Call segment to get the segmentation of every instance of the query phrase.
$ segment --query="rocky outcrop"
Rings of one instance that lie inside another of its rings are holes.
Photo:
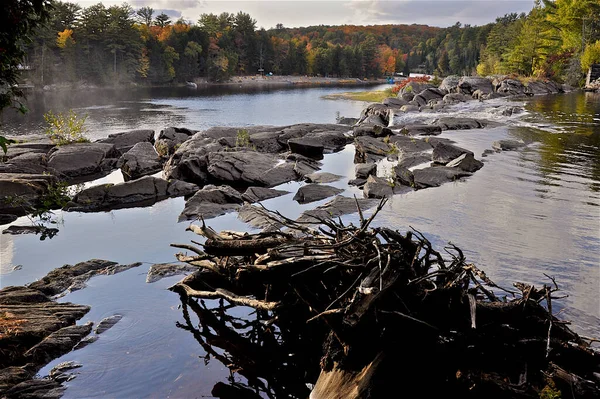
[[[102,143],[76,143],[57,147],[49,153],[47,165],[57,172],[58,177],[73,181],[83,181],[95,178],[99,175],[104,174],[114,169],[115,165],[120,154],[117,150],[114,144]]]
[[[335,218],[347,214],[357,213],[357,201],[362,211],[366,211],[371,207],[376,205],[378,201],[371,199],[358,199],[340,196],[336,196],[335,198],[327,203],[312,210],[305,211],[297,220],[300,222],[317,223],[324,219]]]
[[[514,79],[503,79],[500,83],[496,90],[498,93],[502,93],[508,95],[521,95],[525,94],[526,87],[519,81]]]
[[[156,152],[154,146],[149,142],[143,142],[135,145],[127,152],[121,156],[117,162],[116,167],[121,169],[125,181],[134,180],[144,176],[158,172],[162,170],[163,160]]]
[[[65,210],[69,211],[88,212],[106,211],[116,209],[128,208],[142,206],[148,206],[167,198],[189,195],[197,191],[199,187],[194,184],[184,182],[176,180],[165,180],[150,176],[146,176],[139,179],[123,183],[115,184],[105,184],[91,187],[80,192],[66,205]]]
[[[126,132],[111,134],[106,138],[96,141],[99,143],[106,143],[115,145],[116,149],[120,154],[124,154],[133,148],[136,144],[146,142],[152,144],[154,143],[154,138],[155,132],[152,130],[134,130]]]
[[[270,187],[298,179],[298,175],[294,170],[294,164],[287,162],[281,163],[279,157],[271,154],[267,154],[243,150],[245,151],[223,152],[217,152],[209,153],[207,159],[208,165],[207,170],[210,179],[216,182],[237,186],[248,186],[252,185]]]
[[[160,131],[156,141],[154,144],[156,151],[161,157],[167,157],[173,154],[181,144],[186,141],[196,133],[195,131],[185,128],[170,127]]]
[[[452,75],[445,78],[444,78],[439,87],[440,90],[444,90],[448,93],[457,93],[458,91],[458,87],[461,77],[460,77],[456,75]]]
[[[251,203],[258,202],[288,194],[290,193],[288,191],[271,189],[272,188],[258,187],[249,187],[242,195],[243,200]]]
[[[463,177],[469,176],[472,174],[457,168],[442,166],[438,166],[436,167],[429,167],[422,169],[413,170],[415,187],[420,189],[432,187],[437,187],[445,183],[455,181]]]
[[[460,78],[457,87],[457,91],[464,94],[469,95],[473,95],[473,93],[479,90],[483,94],[488,94],[493,92],[492,82],[486,78],[477,76],[464,76]]]
[[[475,159],[473,153],[464,153],[455,159],[451,161],[446,164],[447,167],[456,167],[464,171],[473,173],[482,168],[484,164],[480,161]]]
[[[303,204],[321,200],[341,193],[345,190],[325,185],[317,184],[307,184],[307,185],[300,187],[293,199],[294,200],[301,204]]]
[[[369,176],[364,186],[363,191],[366,198],[374,198],[378,199],[385,198],[393,196],[393,189],[390,183],[386,179],[374,176]]]
[[[445,165],[448,163],[464,154],[468,154],[473,155],[471,151],[449,144],[441,142],[436,145],[433,150],[432,157],[432,161],[439,164]]]
[[[535,80],[531,80],[525,84],[525,94],[530,95],[539,95],[554,94],[562,92],[562,87],[555,83],[556,82],[549,81]]]
[[[0,176],[0,213],[11,214],[19,216],[27,214],[38,202],[41,197],[49,191],[50,187],[58,182],[56,176],[41,174],[24,174],[2,173]]]
[[[185,207],[179,217],[179,221],[186,220],[194,220],[200,217],[206,219],[222,215],[238,208],[244,201],[241,194],[234,189],[228,186],[215,186],[209,185],[198,191],[186,202]]]

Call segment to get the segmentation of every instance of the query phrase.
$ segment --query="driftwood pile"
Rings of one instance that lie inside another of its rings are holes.
[[[178,326],[192,332],[207,353],[207,360],[214,356],[233,371],[228,385],[221,382],[213,388],[213,395],[224,398],[379,398],[402,397],[525,398],[600,398],[600,355],[590,347],[590,340],[579,336],[553,315],[558,287],[552,278],[541,289],[517,282],[513,291],[503,289],[490,280],[485,273],[466,260],[462,251],[451,243],[440,254],[420,232],[414,231],[403,234],[385,227],[369,227],[386,200],[366,219],[357,203],[360,226],[327,219],[300,222],[289,219],[277,212],[255,209],[285,229],[254,234],[225,231],[218,233],[204,224],[189,226],[190,230],[206,238],[203,243],[171,245],[194,254],[178,253],[176,258],[200,269],[171,288],[181,296],[185,323]]]

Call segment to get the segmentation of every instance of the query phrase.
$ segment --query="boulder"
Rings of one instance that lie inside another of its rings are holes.
[[[133,130],[133,131],[111,134],[107,138],[96,141],[102,143],[106,143],[115,145],[116,149],[120,154],[124,154],[134,147],[138,143],[146,142],[152,144],[154,143],[154,138],[155,132],[152,130]]]
[[[457,158],[463,154],[469,154],[474,155],[471,151],[446,143],[441,142],[437,143],[433,150],[432,157],[432,161],[436,163],[444,165]]]
[[[373,176],[369,176],[366,183],[363,188],[363,191],[366,198],[385,198],[393,196],[393,189],[391,184],[385,179],[379,177]]]
[[[313,158],[317,159],[321,159],[323,157],[324,147],[318,140],[304,137],[300,138],[295,138],[288,140],[288,143],[290,151]]]
[[[397,96],[397,98],[401,99],[407,102],[408,102],[412,101],[415,95],[414,93],[410,92],[403,92],[405,93],[399,92]]]
[[[414,97],[412,101],[418,102],[420,106],[424,106],[435,100],[440,100],[448,93],[444,90],[441,90],[435,87],[431,87],[424,90]]]
[[[457,93],[458,89],[458,85],[460,80],[460,76],[452,75],[445,78],[444,78],[439,87],[440,90],[444,90],[448,93]]]
[[[538,95],[553,94],[561,92],[561,87],[557,84],[551,81],[531,80],[525,84],[525,94],[530,95]]]
[[[396,165],[393,169],[395,180],[399,184],[410,187],[415,187],[413,172],[406,168],[398,165]]]
[[[492,82],[486,78],[477,76],[463,76],[459,81],[457,87],[458,92],[469,95],[472,95],[475,91],[480,90],[481,93],[486,94],[493,92]]]
[[[348,181],[348,185],[352,186],[356,186],[362,189],[366,183],[367,182],[367,178],[357,178]]]
[[[71,180],[75,179],[94,178],[101,174],[106,173],[113,169],[120,154],[117,150],[114,144],[104,143],[76,143],[57,147],[49,153],[48,162],[48,167],[54,169],[60,178],[64,177]]]
[[[205,219],[216,217],[238,208],[244,201],[241,194],[234,189],[228,186],[215,186],[209,185],[198,191],[190,198],[187,201],[184,208],[179,217],[179,221],[186,220],[195,220],[201,216]]]
[[[415,104],[408,104],[401,107],[400,110],[401,111],[406,113],[407,112],[415,112],[420,110],[419,106]]]
[[[447,117],[443,117],[436,120],[434,123],[439,126],[443,130],[455,130],[476,129],[485,127],[487,124],[486,122],[470,118]]]
[[[386,98],[383,100],[383,104],[394,108],[399,108],[407,104],[409,100],[406,100],[402,98],[394,97],[388,97],[390,98]]]
[[[278,190],[262,187],[249,187],[242,195],[242,200],[252,203],[258,202],[277,197],[288,194],[290,193],[288,191]]]
[[[154,145],[157,153],[163,157],[167,157],[173,154],[179,147],[183,143],[196,133],[196,132],[186,128],[169,127],[163,130],[161,130]]]
[[[393,109],[389,106],[385,104],[381,103],[375,103],[367,106],[361,113],[358,124],[367,123],[372,123],[381,124],[384,126],[388,126],[390,121],[393,116]],[[371,117],[375,117],[377,118],[369,119]]]
[[[345,131],[337,131],[339,132],[331,131],[325,131],[323,132],[312,132],[305,135],[303,139],[309,140],[313,140],[321,144],[324,149],[324,153],[336,152],[343,149],[346,145],[353,140],[348,136],[347,136]]]
[[[375,176],[377,171],[377,164],[375,163],[360,163],[355,165],[355,174],[356,178],[362,179],[366,179],[371,175]]]
[[[446,164],[447,167],[457,167],[464,171],[473,173],[482,168],[484,164],[480,161],[475,159],[473,153],[464,153],[455,159],[451,161]]]
[[[437,135],[441,134],[442,130],[440,126],[436,125],[416,124],[408,125],[403,127],[400,131],[401,134],[413,136],[426,136]]]
[[[239,186],[248,186],[253,185],[271,187],[300,178],[294,169],[295,165],[289,162],[280,163],[281,159],[274,155],[243,150],[245,151],[223,152],[214,152],[208,154],[208,166],[207,171],[211,179],[218,182]]]
[[[390,128],[381,125],[371,124],[362,124],[353,128],[353,137],[367,136],[376,137],[382,137],[394,134]]]
[[[299,178],[303,178],[307,175],[314,173],[319,170],[322,165],[320,161],[298,154],[291,153],[286,156],[286,160],[292,162],[294,166],[293,169],[299,177]]]
[[[208,153],[221,151],[224,147],[213,139],[205,137],[202,133],[197,133],[190,139],[182,144],[169,159],[165,164],[163,170],[163,174],[166,179],[176,179],[200,185],[204,185],[208,182],[209,176],[207,169],[208,165]]]
[[[146,176],[139,179],[127,182],[116,184],[104,184],[91,187],[79,192],[65,208],[66,211],[89,212],[107,211],[109,210],[144,206],[148,206],[167,198],[189,195],[199,190],[197,185],[176,180],[165,180],[151,176]]]
[[[443,98],[443,102],[446,104],[455,104],[461,102],[465,102],[472,98],[468,97],[461,93],[448,93],[450,94],[446,94]]]
[[[325,185],[315,184],[307,184],[307,185],[300,187],[293,199],[294,200],[301,204],[303,204],[321,200],[341,193],[345,190]]]
[[[308,183],[317,183],[321,184],[334,182],[339,180],[343,177],[338,175],[327,172],[321,172],[317,173],[312,173],[304,176],[304,180]]]
[[[502,140],[494,141],[492,145],[492,148],[497,151],[510,151],[519,149],[526,146],[526,144],[522,141],[518,140],[506,139],[507,140]]]
[[[408,169],[421,164],[428,163],[431,161],[431,155],[428,155],[420,153],[405,153],[400,156],[397,164],[399,167]]]
[[[52,186],[58,182],[56,176],[41,174],[25,174],[3,173],[0,176],[0,213],[13,214],[13,215],[22,216],[30,212],[31,208],[35,206],[43,195],[47,193]]]
[[[525,87],[520,81],[513,79],[505,79],[500,82],[499,88],[498,86],[497,91],[498,93],[502,93],[508,95],[521,95],[525,94]]]
[[[435,88],[435,86],[429,83],[424,82],[412,81],[411,81],[402,88],[399,92],[400,95],[406,93],[412,93],[416,95],[416,94],[420,93],[424,90],[430,88]]]
[[[458,180],[462,177],[470,176],[471,174],[460,169],[443,166],[439,166],[435,167],[429,167],[422,169],[413,170],[415,187],[421,189],[431,187],[437,187],[445,183]]]
[[[119,314],[116,314],[102,319],[94,331],[98,335],[103,333],[110,329],[120,321],[123,317],[123,316]]]
[[[2,213],[4,214],[0,214],[0,225],[5,225],[11,223],[19,218],[17,217],[19,216],[12,214],[6,214]]]
[[[143,142],[135,145],[118,160],[116,166],[121,169],[125,181],[134,180],[146,175],[153,174],[162,170],[163,161],[156,152],[153,145],[149,142]]]

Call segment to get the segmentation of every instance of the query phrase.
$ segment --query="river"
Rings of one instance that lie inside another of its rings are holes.
[[[441,137],[447,137],[480,156],[496,139],[519,138],[531,144],[521,151],[496,153],[484,157],[485,167],[464,181],[395,196],[376,219],[376,223],[404,231],[414,226],[439,247],[450,241],[464,250],[468,259],[484,269],[495,282],[509,287],[515,280],[537,284],[550,283],[543,273],[554,277],[567,298],[560,301],[561,318],[573,321],[573,329],[586,336],[600,336],[600,124],[600,94],[578,93],[538,97],[525,101],[526,113],[506,118],[492,112],[507,100],[457,107],[452,113],[468,113],[502,122],[501,126],[478,130],[445,132]],[[43,376],[60,361],[74,360],[84,365],[75,379],[67,383],[66,398],[97,397],[210,397],[213,385],[230,377],[226,367],[214,359],[205,362],[206,353],[190,333],[175,326],[183,320],[178,296],[165,289],[182,277],[167,278],[153,284],[145,284],[145,275],[149,264],[174,261],[174,250],[169,243],[186,243],[195,237],[184,229],[188,223],[176,223],[185,201],[178,197],[147,207],[91,214],[57,212],[61,230],[54,238],[41,241],[35,236],[0,236],[0,287],[31,282],[57,267],[98,257],[123,263],[145,262],[143,266],[112,276],[94,277],[85,288],[59,300],[91,305],[92,309],[80,322],[97,321],[118,313],[125,317],[93,344],[57,359],[39,372]],[[30,100],[31,113],[25,119],[5,115],[2,128],[5,134],[39,133],[46,110],[60,111],[71,108],[88,115],[89,137],[95,139],[120,131],[138,128],[159,130],[167,126],[185,126],[197,130],[213,126],[282,125],[302,122],[333,123],[337,115],[357,117],[365,104],[360,102],[320,99],[324,95],[363,88],[327,88],[239,91],[231,89],[206,92],[185,89],[158,89],[123,92],[47,93]],[[290,199],[302,183],[291,183],[280,186],[292,194],[263,202],[266,207],[278,209],[291,218],[326,201],[299,206]],[[353,148],[350,144],[342,152],[325,156],[323,170],[353,178]],[[233,213],[209,220],[214,229],[251,230]],[[331,184],[346,190],[345,195],[360,193],[342,181]],[[123,180],[118,172],[103,178],[102,182]],[[28,224],[27,217],[16,223]]]

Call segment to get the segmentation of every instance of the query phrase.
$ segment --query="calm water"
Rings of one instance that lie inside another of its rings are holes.
[[[509,286],[516,280],[537,284],[548,283],[544,273],[554,276],[568,298],[561,301],[562,317],[573,321],[573,329],[585,335],[600,336],[600,99],[600,95],[579,93],[535,98],[526,104],[527,113],[518,117],[500,117],[492,111],[506,102],[471,104],[469,112],[503,122],[503,126],[483,130],[448,132],[443,135],[480,155],[496,139],[519,138],[531,143],[524,151],[493,154],[483,159],[486,166],[468,180],[393,197],[376,221],[402,231],[414,226],[438,245],[451,241],[463,249],[470,260],[485,270],[498,283]],[[98,321],[117,312],[125,317],[92,345],[59,358],[41,371],[42,376],[56,363],[73,359],[83,364],[77,378],[67,384],[66,397],[211,397],[212,385],[229,377],[226,367],[214,360],[205,365],[203,350],[191,334],[174,326],[182,318],[178,296],[165,289],[181,277],[172,277],[150,285],[144,282],[148,264],[173,261],[175,251],[168,243],[186,243],[195,237],[185,231],[186,223],[175,223],[185,203],[181,198],[164,201],[151,207],[92,214],[63,213],[59,235],[43,242],[33,236],[0,236],[0,287],[31,282],[56,267],[98,257],[125,263],[140,261],[149,263],[118,275],[93,278],[85,289],[66,296],[60,300],[92,305],[92,310],[82,321]],[[92,93],[59,100],[55,94],[36,99],[34,110],[25,122],[5,118],[5,132],[33,133],[41,121],[40,117],[49,106],[74,107],[89,114],[91,138],[133,128],[160,129],[171,124],[198,129],[218,125],[285,124],[301,122],[333,122],[337,112],[345,116],[358,116],[364,103],[322,100],[320,96],[348,89],[322,88],[313,89],[201,95],[185,89],[127,93],[126,97],[111,98]],[[278,209],[293,217],[326,201],[300,206],[290,200],[302,183],[288,183],[279,188],[291,191],[287,196],[265,201],[265,206]],[[344,151],[326,156],[324,171],[353,177],[353,146],[348,146]],[[250,230],[233,213],[209,221],[215,229]],[[332,184],[347,190],[345,196],[359,192],[345,185],[345,180]],[[118,172],[102,181],[120,181]],[[12,271],[14,265],[23,265],[20,270]],[[456,114],[468,111],[458,108]]]

